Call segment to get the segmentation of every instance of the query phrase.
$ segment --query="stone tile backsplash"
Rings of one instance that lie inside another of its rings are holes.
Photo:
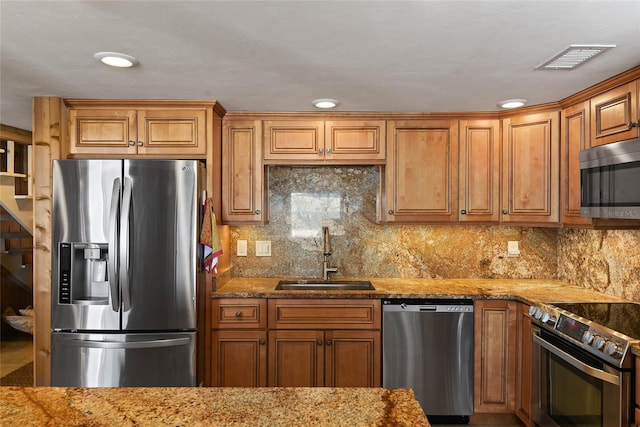
[[[269,169],[269,224],[262,226],[243,226],[229,227],[231,263],[235,277],[282,277],[319,278],[322,273],[323,245],[321,233],[322,226],[329,226],[333,253],[329,260],[339,271],[331,277],[484,278],[558,278],[557,229],[496,226],[453,225],[380,225],[375,223],[378,188],[380,184],[379,168],[374,166],[312,167],[277,167]],[[255,240],[271,240],[272,257],[255,257]],[[510,239],[519,241],[521,256],[512,258],[507,256],[507,243]],[[237,240],[248,240],[248,257],[236,257],[235,252]]]

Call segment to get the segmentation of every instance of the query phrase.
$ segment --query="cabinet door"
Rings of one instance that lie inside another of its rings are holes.
[[[520,303],[517,309],[517,346],[516,375],[516,399],[515,412],[519,419],[527,426],[531,426],[531,408],[532,366],[531,362],[532,358],[532,334],[531,321],[528,315],[528,305]]]
[[[343,160],[353,162],[364,162],[368,164],[377,163],[383,163],[386,156],[385,131],[385,121],[342,120],[340,121],[329,121],[325,122],[326,135],[325,152],[325,160]]]
[[[408,121],[389,121],[387,128],[387,139],[388,147],[385,177],[385,195],[381,198],[385,201],[380,213],[382,222],[412,222],[417,223],[440,222],[457,222],[458,215],[458,121],[441,120],[428,121],[410,120]]]
[[[269,387],[315,387],[324,386],[324,332],[315,330],[293,331],[271,330],[269,334],[268,363],[269,367],[268,382]]]
[[[135,155],[137,151],[137,130],[136,111],[124,109],[69,109],[68,113],[69,153],[73,155],[79,154],[102,155]]]
[[[222,221],[226,224],[262,224],[267,216],[263,209],[263,179],[262,152],[259,137],[261,133],[261,126],[260,121],[224,121],[223,128],[222,175]]]
[[[325,331],[325,386],[332,387],[380,387],[381,383],[380,378],[381,367],[380,362],[381,357],[380,336],[380,331]]]
[[[206,111],[193,109],[177,110],[170,110],[146,110],[138,111],[138,154],[145,155],[164,155],[177,157],[194,156],[206,156]]]
[[[266,346],[267,336],[266,331],[254,331],[218,330],[213,332],[213,350],[214,360],[212,385],[222,387],[263,387],[267,385],[267,350]]]
[[[560,203],[561,213],[561,220],[563,224],[580,225],[591,225],[591,218],[580,217],[580,197],[581,193],[579,155],[579,151],[589,148],[590,138],[589,115],[589,101],[584,102],[564,109],[561,115],[561,127],[562,131],[561,140],[561,199]]]
[[[477,120],[467,121],[460,121],[459,198],[460,222],[498,222],[500,218],[500,153],[499,120]]]
[[[474,305],[474,366],[474,413],[513,413],[515,400],[516,322],[516,303],[511,301],[495,300],[477,300]]]
[[[515,223],[552,224],[559,223],[559,113],[553,112],[511,117],[503,120],[503,170],[502,221]]]
[[[299,163],[304,160],[311,161],[321,161],[324,157],[324,121],[300,120],[273,120],[264,122],[264,157],[265,161],[276,160],[286,161],[288,160],[294,163]]]
[[[638,101],[639,82],[637,80],[608,91],[591,99],[591,136],[593,139],[590,146],[596,146],[638,137],[639,136],[640,116],[638,108]]]

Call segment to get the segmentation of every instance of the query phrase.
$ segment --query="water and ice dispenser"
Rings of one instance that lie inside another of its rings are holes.
[[[109,280],[107,271],[108,247],[107,243],[60,243],[59,260],[59,304],[104,305],[109,304]]]

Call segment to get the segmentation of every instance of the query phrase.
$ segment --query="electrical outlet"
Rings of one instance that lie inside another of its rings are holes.
[[[520,253],[519,246],[519,242],[517,241],[508,241],[508,257],[519,257]]]
[[[247,241],[245,240],[238,240],[237,243],[237,248],[236,255],[240,257],[246,257],[247,255]]]
[[[271,241],[256,241],[256,256],[259,257],[270,257],[271,255]]]

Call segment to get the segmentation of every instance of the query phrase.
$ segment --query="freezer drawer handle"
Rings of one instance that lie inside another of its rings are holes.
[[[73,346],[90,348],[111,349],[136,349],[153,348],[177,346],[182,346],[189,343],[189,338],[176,338],[172,339],[162,339],[146,341],[121,342],[119,341],[105,341],[83,340],[69,340],[68,343]]]

